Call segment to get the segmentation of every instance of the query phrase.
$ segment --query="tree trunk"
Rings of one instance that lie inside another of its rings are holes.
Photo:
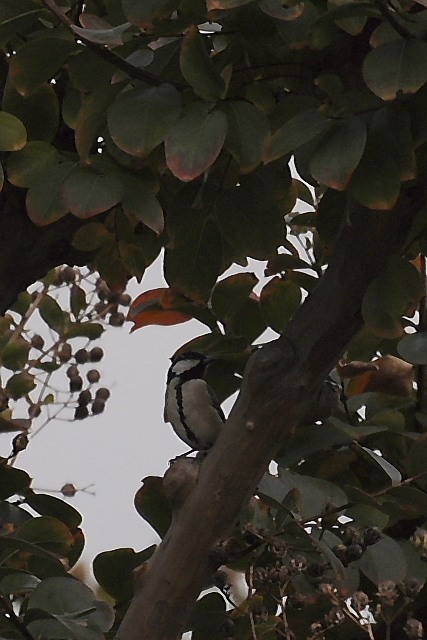
[[[416,202],[417,194],[404,195],[392,211],[376,212],[359,207],[353,212],[351,222],[341,233],[328,269],[318,285],[305,301],[281,337],[265,346],[252,356],[246,369],[240,393],[220,437],[202,465],[197,484],[176,516],[166,536],[148,563],[117,635],[120,640],[178,640],[202,587],[217,567],[210,555],[216,544],[227,536],[241,509],[248,501],[275,454],[286,442],[301,418],[308,410],[314,396],[350,340],[362,326],[361,306],[365,290],[385,265],[390,255],[401,251],[413,217],[420,204]]]

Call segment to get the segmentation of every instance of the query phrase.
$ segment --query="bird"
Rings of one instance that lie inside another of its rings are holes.
[[[225,417],[215,393],[203,378],[208,364],[216,359],[200,353],[192,351],[172,357],[167,377],[164,414],[165,422],[169,422],[180,439],[192,449],[184,455],[196,451],[205,451],[211,448],[218,436],[225,421]]]

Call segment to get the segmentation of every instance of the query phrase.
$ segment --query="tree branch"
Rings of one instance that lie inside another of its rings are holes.
[[[176,516],[165,538],[148,564],[117,635],[119,640],[176,640],[180,635],[202,588],[216,567],[209,554],[218,541],[227,536],[240,511],[254,492],[271,459],[284,444],[307,409],[318,388],[343,352],[349,341],[362,326],[361,305],[365,290],[385,265],[389,256],[401,249],[409,228],[412,216],[423,200],[419,193],[420,204],[403,195],[393,211],[375,212],[358,206],[349,225],[342,232],[329,267],[320,283],[306,300],[281,337],[265,346],[251,357],[245,372],[240,394],[220,436],[201,467],[198,483]]]
[[[97,55],[105,60],[117,68],[126,73],[132,78],[143,81],[152,86],[159,86],[165,82],[155,75],[150,73],[139,67],[134,66],[119,55],[102,45],[91,41],[75,33],[73,29],[74,24],[68,17],[56,4],[55,0],[42,0],[44,4],[49,10],[53,14],[66,26],[72,31],[75,38],[83,43],[87,47],[94,51]],[[172,85],[176,88],[181,90],[186,87],[179,83],[170,81],[167,83]]]

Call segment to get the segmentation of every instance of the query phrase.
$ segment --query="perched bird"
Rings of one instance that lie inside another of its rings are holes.
[[[209,449],[214,443],[225,421],[225,416],[213,391],[203,378],[208,364],[214,359],[197,352],[188,352],[172,358],[172,363],[168,371],[164,415],[165,422],[170,422],[177,435],[194,451]]]

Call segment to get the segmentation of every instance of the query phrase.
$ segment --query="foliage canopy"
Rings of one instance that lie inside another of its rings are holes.
[[[117,631],[123,640],[156,640],[136,625],[132,607],[125,613],[134,592],[133,569],[139,581],[154,550],[117,549],[100,554],[93,563],[96,580],[117,605],[114,610],[66,572],[76,563],[84,546],[80,514],[63,500],[32,492],[29,474],[9,464],[27,444],[28,421],[15,419],[13,403],[27,401],[31,418],[54,402],[45,381],[66,365],[76,420],[105,409],[106,389],[90,393],[100,374],[87,372],[87,389],[77,367],[99,360],[98,347],[75,349],[70,340],[98,340],[107,318],[115,327],[124,323],[123,309],[131,302],[123,291],[130,276],[140,279],[162,250],[167,287],[142,293],[129,308],[135,330],[149,324],[171,325],[196,317],[205,331],[184,347],[217,356],[207,376],[222,401],[247,383],[255,400],[248,404],[256,428],[262,414],[256,398],[270,408],[265,441],[280,422],[283,431],[247,481],[251,500],[232,474],[227,493],[236,495],[234,511],[225,505],[221,534],[203,550],[206,567],[194,581],[196,593],[180,595],[182,575],[172,574],[178,603],[167,621],[171,640],[185,628],[194,640],[421,638],[427,619],[427,503],[425,367],[427,363],[427,330],[425,312],[427,229],[427,11],[424,0],[288,0],[70,0],[64,7],[53,0],[0,0],[0,149],[2,217],[0,308],[8,312],[0,321],[1,393],[0,430],[17,432],[10,457],[0,459],[0,631],[6,640],[98,640]],[[217,446],[204,463],[185,459],[174,464],[164,478],[147,478],[135,498],[136,510],[162,537],[183,538],[185,502],[175,482],[203,475]],[[260,388],[243,372],[256,343],[268,326],[291,345],[292,357]],[[233,601],[222,565],[245,573],[249,597],[237,606]],[[268,281],[257,296],[258,277],[248,272],[222,277],[231,265],[247,266],[248,257],[265,262]],[[102,278],[91,283],[101,302],[89,303],[86,271],[48,270],[63,263],[88,266]],[[55,338],[48,348],[31,331],[30,318],[36,310]],[[281,410],[277,391],[307,388],[304,398]],[[68,305],[59,304],[53,292],[69,287]],[[304,200],[314,211],[298,215],[294,205]],[[192,604],[205,584],[219,587]],[[264,473],[272,457],[279,467],[276,475]],[[140,610],[156,608],[134,596]],[[38,279],[42,283],[30,293],[24,290]],[[289,169],[292,156],[300,179]],[[185,571],[193,579],[191,560]]]

